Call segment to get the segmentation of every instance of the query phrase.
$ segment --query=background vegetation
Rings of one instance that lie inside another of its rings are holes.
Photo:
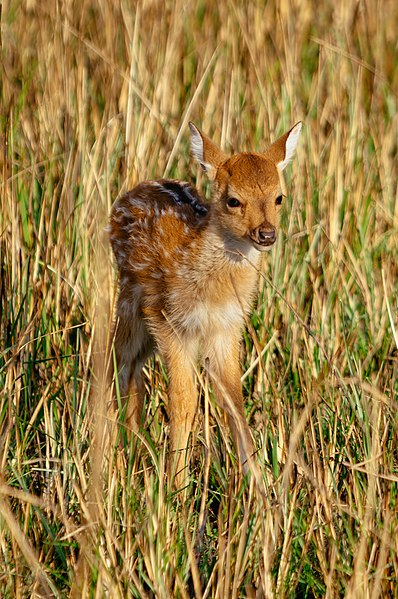
[[[397,178],[398,3],[394,0],[287,0],[206,2],[202,0],[145,1],[109,0],[3,0],[1,7],[1,208],[0,506],[0,597],[370,597],[397,597],[398,483],[398,201]],[[183,498],[174,494],[166,478],[167,443],[166,378],[159,360],[148,364],[147,429],[129,444],[122,433],[111,442],[104,437],[109,392],[105,384],[105,357],[114,298],[114,271],[104,229],[113,200],[139,180],[166,175],[205,183],[190,164],[187,123],[191,118],[226,149],[260,149],[300,119],[305,123],[296,161],[289,169],[283,229],[275,252],[265,258],[256,303],[242,346],[243,383],[265,491],[241,478],[223,422],[204,381],[202,411],[192,453],[191,483]]]

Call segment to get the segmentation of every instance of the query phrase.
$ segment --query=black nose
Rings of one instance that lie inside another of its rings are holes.
[[[259,228],[257,234],[259,242],[260,243],[265,245],[269,245],[274,243],[276,239],[276,233],[275,229],[270,229],[272,230],[261,228]]]
[[[249,234],[252,240],[258,244],[265,246],[269,246],[274,244],[276,240],[276,230],[274,226],[266,222],[256,228],[251,230]]]

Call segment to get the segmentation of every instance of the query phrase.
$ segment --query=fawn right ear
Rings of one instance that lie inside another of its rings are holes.
[[[209,178],[213,180],[216,175],[218,167],[227,160],[228,156],[221,151],[212,141],[208,136],[204,134],[191,122],[189,122],[189,126],[191,135],[191,149],[193,157],[197,160],[204,171],[208,174]]]

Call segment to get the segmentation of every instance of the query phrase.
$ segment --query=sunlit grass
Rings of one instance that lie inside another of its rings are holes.
[[[207,3],[203,2],[64,2],[7,0],[1,12],[0,296],[1,300],[0,417],[0,597],[51,596],[92,597],[384,597],[396,595],[398,519],[398,401],[398,181],[397,51],[398,7],[394,1],[353,3],[304,1]],[[159,359],[147,364],[147,411],[143,433],[131,440],[111,421],[106,374],[115,280],[105,228],[113,200],[139,180],[165,175],[192,180],[207,194],[208,185],[189,158],[187,123],[191,118],[227,150],[260,149],[300,119],[305,123],[295,162],[288,169],[282,231],[274,252],[265,258],[256,301],[242,344],[243,383],[248,417],[254,437],[265,489],[242,478],[223,418],[203,377],[201,409],[192,448],[190,484],[182,496],[175,493],[165,475],[168,455],[167,378]]]

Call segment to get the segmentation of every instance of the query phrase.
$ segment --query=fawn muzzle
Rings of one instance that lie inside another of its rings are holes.
[[[250,239],[256,243],[256,244],[265,248],[271,246],[275,243],[276,239],[276,229],[271,225],[267,224],[267,225],[263,224],[256,228],[251,230],[249,234]]]

